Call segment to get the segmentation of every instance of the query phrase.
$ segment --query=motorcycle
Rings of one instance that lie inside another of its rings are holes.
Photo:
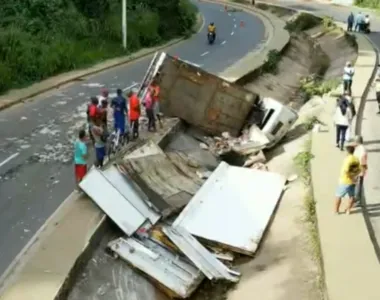
[[[365,23],[362,25],[362,29],[364,33],[369,34],[371,32],[370,27],[370,23]]]
[[[208,37],[208,42],[209,44],[213,44],[215,40],[215,33],[213,32],[208,32],[207,39]]]

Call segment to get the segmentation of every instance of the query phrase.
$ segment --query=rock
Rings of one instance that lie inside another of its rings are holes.
[[[230,134],[228,133],[230,132],[223,132],[221,136],[222,136],[223,139],[227,139],[226,140],[231,138]]]
[[[263,151],[259,151],[256,155],[252,155],[248,157],[248,158],[245,162],[243,166],[244,167],[249,167],[253,165],[258,163],[262,163],[262,164],[266,162],[266,159],[264,154]]]
[[[207,145],[204,143],[200,143],[200,148],[204,150],[208,150],[209,149],[208,145]]]

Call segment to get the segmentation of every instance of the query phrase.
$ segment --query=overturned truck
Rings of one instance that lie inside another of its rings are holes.
[[[244,128],[248,128],[253,125],[263,132],[268,140],[265,147],[270,148],[283,138],[298,118],[297,112],[272,98],[262,98],[237,84],[231,83],[205,71],[189,62],[171,56],[165,53],[156,53],[149,67],[141,85],[139,96],[143,99],[146,93],[146,89],[154,78],[160,85],[161,93],[160,104],[162,112],[167,116],[178,117],[189,124],[204,130],[208,134],[216,136],[226,132],[235,137],[241,134]]]

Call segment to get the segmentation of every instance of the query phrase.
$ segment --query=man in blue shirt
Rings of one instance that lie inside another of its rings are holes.
[[[120,130],[120,134],[123,138],[126,132],[125,128],[126,124],[126,117],[128,113],[127,102],[127,101],[123,96],[122,91],[121,89],[117,89],[117,95],[113,100],[112,98],[111,107],[113,108],[114,114],[113,113],[114,119],[114,127],[116,131]]]

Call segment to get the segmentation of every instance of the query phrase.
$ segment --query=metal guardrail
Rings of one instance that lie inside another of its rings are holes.
[[[372,85],[375,79],[377,73],[379,62],[379,51],[378,47],[374,44],[370,38],[366,37],[372,45],[376,54],[376,63],[372,74],[362,95],[358,110],[357,116],[355,124],[355,135],[361,135],[362,131],[362,123],[364,110],[369,92]],[[365,195],[365,182],[364,182],[362,191],[362,195],[361,201],[363,217],[367,228],[368,233],[374,249],[378,261],[380,264],[380,247],[378,242],[376,238],[375,232],[371,222],[370,216],[368,211],[367,206]]]

